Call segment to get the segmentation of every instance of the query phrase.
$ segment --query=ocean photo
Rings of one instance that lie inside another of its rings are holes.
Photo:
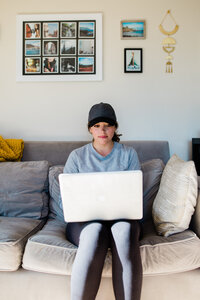
[[[36,56],[40,55],[41,49],[41,44],[40,40],[26,40],[25,43],[25,55],[28,56]]]
[[[80,22],[79,25],[79,36],[82,37],[94,37],[94,22]]]
[[[122,37],[140,37],[140,38],[144,37],[144,22],[123,22],[122,25]]]

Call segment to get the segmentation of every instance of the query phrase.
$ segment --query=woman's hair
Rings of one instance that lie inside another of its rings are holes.
[[[122,136],[122,134],[118,134],[117,132],[118,124],[116,121],[114,125],[111,125],[116,127],[116,129],[113,136],[112,141],[116,142],[120,142],[120,136]],[[90,123],[88,123],[88,132],[89,130],[92,126],[91,127]]]

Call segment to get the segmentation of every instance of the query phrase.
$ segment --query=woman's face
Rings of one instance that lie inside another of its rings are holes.
[[[94,140],[94,142],[104,145],[108,143],[112,142],[112,139],[114,135],[116,128],[113,124],[113,126],[108,123],[104,122],[101,122],[97,123],[91,127],[90,127],[89,131],[92,135]]]

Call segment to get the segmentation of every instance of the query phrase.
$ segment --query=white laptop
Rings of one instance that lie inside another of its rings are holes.
[[[63,206],[64,217],[66,222],[77,222],[95,220],[133,219],[141,219],[143,212],[143,198],[142,175],[142,171],[139,170],[135,171],[100,172],[92,173],[80,173],[60,174],[59,177],[61,195]]]

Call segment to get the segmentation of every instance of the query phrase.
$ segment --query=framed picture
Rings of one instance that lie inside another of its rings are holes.
[[[81,73],[89,73],[94,71],[94,58],[92,57],[79,57],[78,64],[78,72]]]
[[[55,22],[43,22],[43,38],[49,38],[47,39],[54,38],[52,39],[58,38],[59,30],[59,23]]]
[[[146,37],[146,24],[145,20],[123,20],[125,21],[121,21],[121,38],[124,39],[145,39]]]
[[[76,38],[77,31],[76,26],[76,22],[61,22],[61,28],[60,30],[61,38]]]
[[[93,38],[95,35],[95,23],[93,22],[80,22],[79,27],[79,37],[82,38]]]
[[[143,65],[142,52],[142,48],[125,48],[124,51],[124,72],[127,73],[142,73],[143,71]]]
[[[28,74],[40,74],[41,70],[41,58],[39,57],[26,57],[25,60],[25,73]]]
[[[24,27],[25,33],[25,38],[28,39],[37,39],[41,37],[41,23],[39,22],[32,22],[28,23],[29,22],[25,23],[25,29]]]
[[[43,40],[43,55],[45,56],[49,55],[50,56],[54,55],[52,56],[58,55],[58,40]]]
[[[65,14],[61,15],[56,14],[36,15],[18,15],[17,18],[17,75],[17,81],[77,81],[102,80],[102,13],[97,13],[81,14]]]
[[[60,44],[60,54],[63,55],[76,55],[76,40],[74,39],[61,39]]]
[[[25,56],[40,56],[41,54],[41,41],[39,40],[26,40],[25,43]]]

